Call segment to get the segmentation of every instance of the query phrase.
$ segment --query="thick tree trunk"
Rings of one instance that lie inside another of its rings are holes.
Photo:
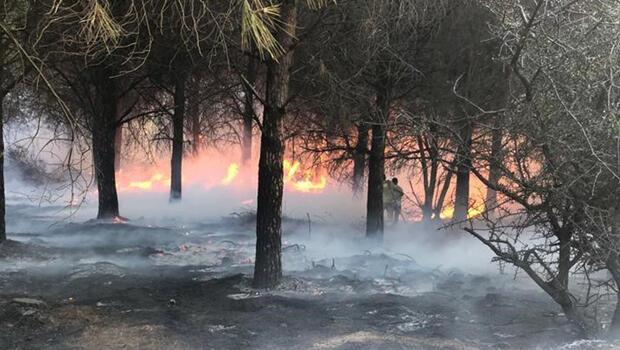
[[[292,0],[280,1],[280,19],[285,26],[277,30],[275,37],[287,51],[277,62],[270,59],[267,63],[267,74],[266,103],[263,119],[259,168],[257,211],[257,232],[256,255],[253,285],[258,288],[272,288],[280,282],[282,276],[281,253],[281,223],[283,188],[283,157],[284,153],[283,132],[283,119],[286,114],[286,105],[289,95],[290,70],[293,63],[293,55],[292,46],[297,23],[297,0]]]
[[[6,239],[5,210],[5,200],[4,177],[4,150],[3,127],[3,122],[4,110],[3,106],[4,96],[0,100],[0,243],[4,242]]]
[[[502,138],[503,136],[499,121],[497,118],[492,131],[491,150],[489,168],[489,175],[488,179],[489,183],[494,185],[498,184],[501,177],[501,165],[503,161],[502,150]],[[485,204],[489,215],[493,215],[495,212],[498,204],[497,199],[497,191],[490,187],[487,187],[487,190]]]
[[[252,152],[253,122],[255,114],[254,107],[254,92],[253,92],[256,80],[258,64],[256,59],[251,52],[248,56],[248,62],[246,74],[246,80],[244,84],[245,89],[244,92],[245,97],[244,101],[243,122],[242,147],[242,163],[246,164],[252,159]]]
[[[366,161],[368,149],[369,126],[361,121],[357,126],[358,138],[353,157],[353,161],[354,165],[353,170],[353,192],[357,194],[362,192],[363,187],[363,182],[366,166]]]
[[[456,178],[455,201],[454,221],[461,221],[466,220],[469,206],[470,182],[470,172],[472,164],[471,159],[472,133],[472,127],[471,122],[467,121],[461,128],[461,136],[457,147],[456,160]]]
[[[122,142],[123,144],[123,130],[122,125],[118,125],[115,132],[115,138],[114,142],[115,150],[115,170],[119,170],[121,166]]]
[[[94,112],[92,124],[92,134],[93,154],[98,192],[98,219],[111,219],[119,216],[119,209],[115,175],[115,140],[118,102],[118,93],[116,83],[109,77],[112,75],[102,71],[95,73],[95,83],[99,111]]]
[[[186,99],[185,98],[185,87],[186,79],[184,74],[178,73],[175,80],[174,102],[173,129],[172,149],[171,168],[171,178],[170,201],[179,201],[182,197],[182,172],[183,150],[184,126],[184,119]]]
[[[367,209],[366,236],[382,239],[384,229],[383,184],[383,180],[385,175],[384,166],[385,132],[384,126],[376,124],[372,126],[372,139],[369,160],[368,190]]]
[[[385,175],[385,149],[386,125],[389,108],[389,103],[385,94],[378,94],[377,99],[377,112],[372,128],[372,137],[369,161],[368,190],[367,207],[366,236],[382,240],[384,231],[383,182]]]

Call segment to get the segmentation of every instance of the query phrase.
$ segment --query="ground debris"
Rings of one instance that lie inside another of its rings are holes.
[[[602,340],[598,340],[579,340],[562,346],[557,348],[557,350],[585,350],[604,349],[608,350],[617,349],[618,344],[613,344]]]
[[[47,305],[44,301],[36,299],[30,298],[14,298],[11,302],[16,303],[24,306],[35,307],[39,307]]]
[[[113,263],[107,262],[98,262],[90,264],[81,264],[77,266],[70,272],[69,276],[70,280],[72,280],[90,277],[94,275],[110,275],[118,277],[124,277],[126,274],[123,268]]]
[[[431,350],[440,349],[446,349],[473,350],[479,348],[471,346],[457,340],[444,339],[438,339],[410,336],[388,335],[376,332],[362,331],[327,338],[316,343],[310,348],[314,350],[327,349],[354,348],[387,348],[410,349],[427,349]]]
[[[51,258],[52,254],[52,250],[43,246],[28,243],[24,243],[12,240],[6,240],[0,244],[0,260],[4,259],[37,260],[46,260]]]

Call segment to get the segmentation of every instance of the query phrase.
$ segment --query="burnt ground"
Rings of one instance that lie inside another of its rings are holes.
[[[44,211],[26,206],[10,208],[9,227],[30,228],[30,232],[10,232],[11,240],[0,246],[0,349],[498,349],[542,349],[553,348],[576,349],[612,348],[607,344],[595,341],[579,341],[556,307],[547,296],[522,280],[497,273],[468,273],[459,269],[421,266],[411,254],[395,249],[364,247],[361,237],[352,234],[343,240],[329,229],[316,226],[310,238],[304,221],[286,220],[284,251],[285,280],[276,291],[258,291],[250,288],[253,252],[252,217],[244,214],[214,223],[153,227],[139,221],[126,224],[92,222],[49,226],[51,216]],[[453,239],[443,235],[435,244],[446,245]]]

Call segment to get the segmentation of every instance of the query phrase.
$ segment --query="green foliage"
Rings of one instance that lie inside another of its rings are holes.
[[[240,5],[241,11],[241,47],[247,51],[253,44],[257,48],[260,55],[263,59],[267,56],[277,61],[280,56],[285,53],[285,49],[276,39],[273,34],[275,30],[283,28],[285,24],[279,20],[280,14],[281,2],[275,2],[260,0],[242,0]],[[313,10],[317,10],[326,6],[331,2],[336,3],[336,0],[306,0],[306,5]]]

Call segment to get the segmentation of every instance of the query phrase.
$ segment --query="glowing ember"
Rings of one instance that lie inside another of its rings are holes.
[[[122,224],[127,223],[125,222],[127,221],[122,218],[117,216],[113,218],[112,222],[115,224]]]
[[[227,174],[227,175],[222,181],[223,184],[227,185],[231,184],[234,179],[236,178],[239,173],[239,166],[237,163],[233,163],[228,167]]]

